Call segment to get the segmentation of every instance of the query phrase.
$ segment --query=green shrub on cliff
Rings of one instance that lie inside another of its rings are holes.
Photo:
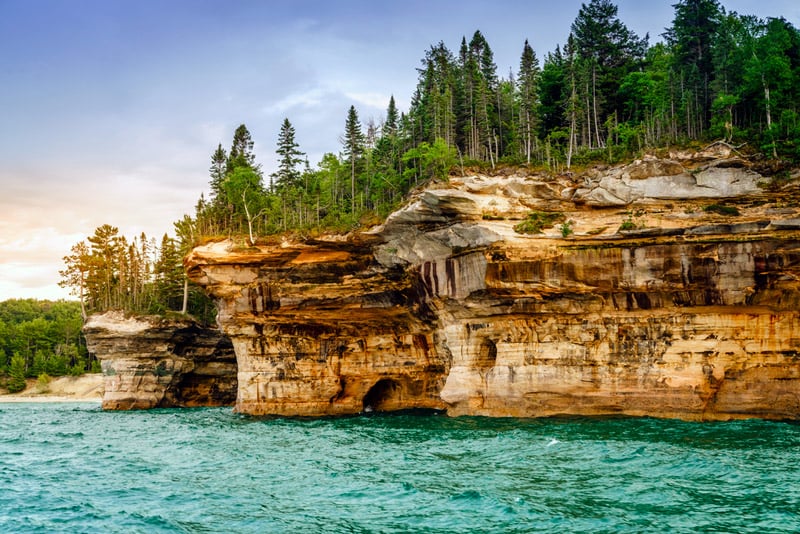
[[[626,212],[626,218],[622,222],[617,231],[629,231],[644,228],[645,226],[643,220],[645,214],[645,210],[639,209],[634,210],[632,209]]]
[[[514,226],[514,230],[518,233],[525,234],[535,234],[542,233],[543,230],[554,227],[556,223],[564,221],[565,217],[563,213],[555,212],[539,212],[535,211],[528,214],[526,218],[521,222]]]

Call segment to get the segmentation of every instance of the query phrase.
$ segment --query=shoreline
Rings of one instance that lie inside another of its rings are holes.
[[[67,403],[71,402],[92,403],[101,403],[104,395],[104,379],[101,373],[69,376],[56,377],[51,380],[44,392],[39,392],[36,379],[30,379],[25,390],[14,394],[6,393],[0,394],[0,404],[5,403]]]
[[[0,395],[0,404],[6,403],[8,404],[31,403],[93,403],[102,404],[102,397],[91,398],[79,397],[74,397],[59,395],[51,395],[45,394],[39,395],[23,396],[8,394]]]

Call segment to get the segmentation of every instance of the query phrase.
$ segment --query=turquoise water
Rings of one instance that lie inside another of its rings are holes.
[[[645,419],[558,419],[530,420],[394,415],[313,420],[255,419],[233,414],[230,409],[163,410],[143,412],[102,412],[96,404],[0,404],[0,532],[443,532],[800,532],[800,425],[759,421],[703,424]]]

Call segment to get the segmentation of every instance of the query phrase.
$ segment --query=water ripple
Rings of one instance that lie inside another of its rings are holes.
[[[401,415],[321,419],[254,418],[237,415],[227,409],[157,410],[146,412],[103,412],[95,405],[5,405],[0,412],[0,526],[2,532],[337,532],[583,532],[587,531],[686,532],[795,532],[800,530],[799,498],[800,425],[759,421],[702,424],[648,419],[560,419],[524,420]]]

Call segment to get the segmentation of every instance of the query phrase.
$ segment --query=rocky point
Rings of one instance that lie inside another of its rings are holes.
[[[100,360],[104,378],[103,408],[118,410],[170,407],[221,406],[234,404],[237,386],[235,356],[230,341],[215,329],[204,328],[189,318],[168,319],[155,316],[130,316],[118,311],[90,316],[83,329],[89,350]]]

